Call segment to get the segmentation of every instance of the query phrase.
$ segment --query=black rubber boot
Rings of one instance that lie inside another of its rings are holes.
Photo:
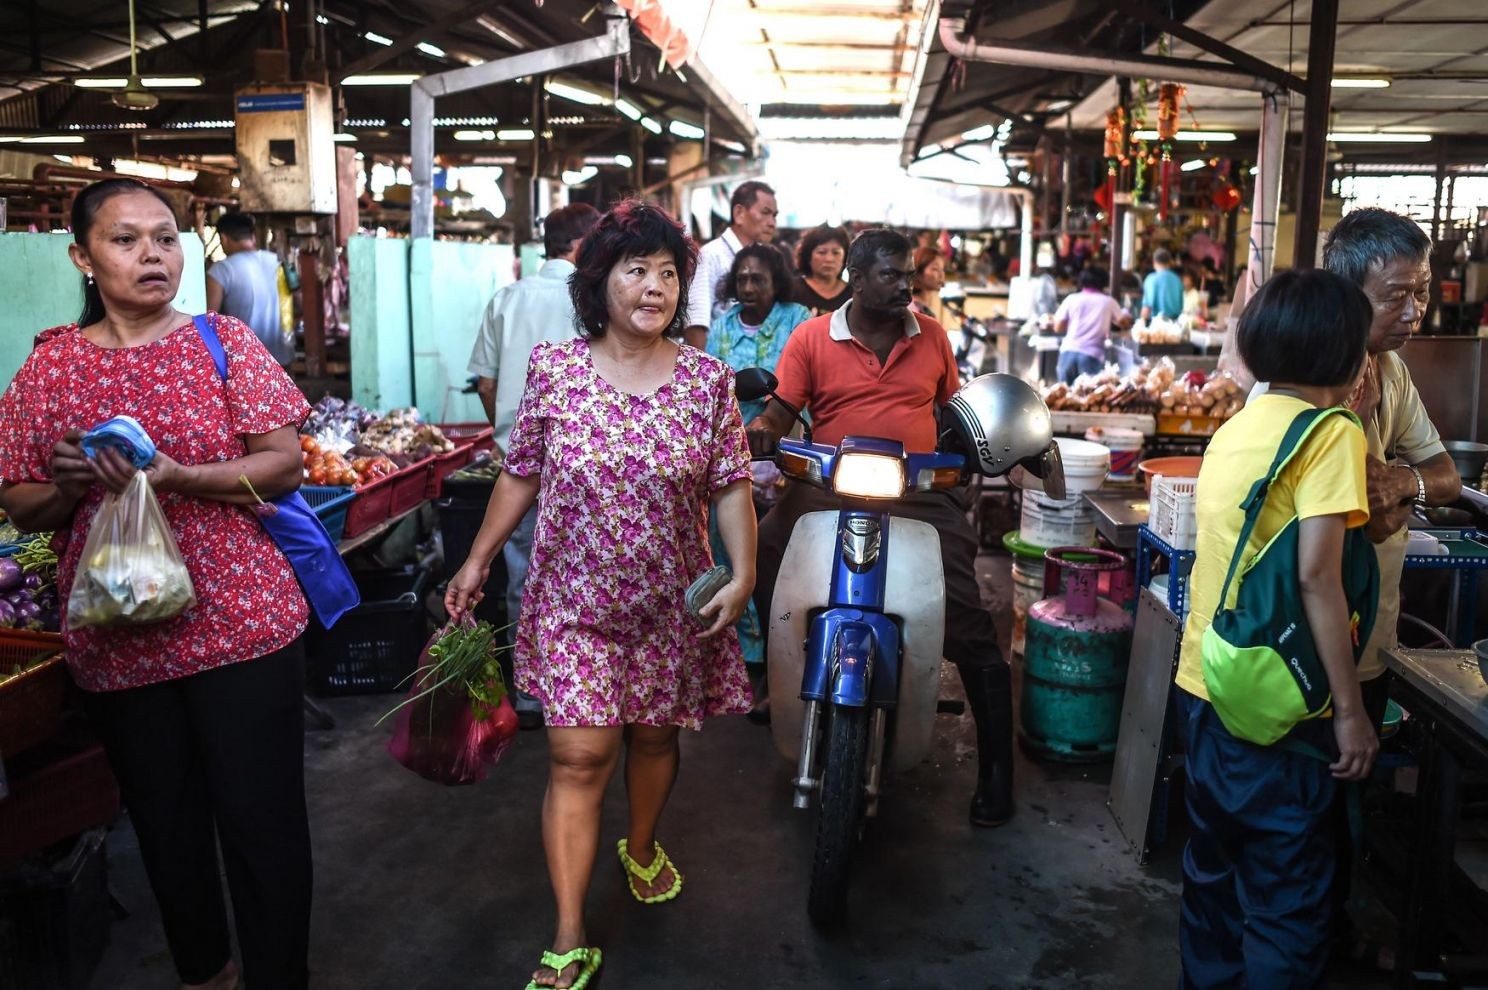
[[[970,807],[970,820],[974,826],[991,827],[1002,825],[1011,818],[1014,810],[1012,791],[1013,773],[1012,737],[1013,721],[1010,668],[1004,663],[962,672],[963,684],[975,723],[978,748],[978,782]]]

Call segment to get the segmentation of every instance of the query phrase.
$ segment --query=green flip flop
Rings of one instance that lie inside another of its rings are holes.
[[[619,839],[617,846],[620,862],[627,875],[627,883],[633,896],[643,904],[656,904],[671,900],[677,897],[683,886],[684,878],[680,871],[672,864],[659,843],[653,841],[655,855],[651,865],[642,868],[628,853],[627,839]],[[649,885],[669,864],[673,867],[674,882],[665,892],[645,898],[637,888],[635,882],[637,878]]]
[[[552,968],[560,978],[564,969],[576,962],[580,964],[580,970],[572,985],[564,990],[585,990],[599,969],[602,961],[602,951],[597,947],[579,947],[561,955],[548,951],[542,953],[540,965]],[[552,988],[538,984],[535,979],[527,984],[525,990],[552,990]]]

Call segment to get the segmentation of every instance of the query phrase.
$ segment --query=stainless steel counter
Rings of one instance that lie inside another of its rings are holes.
[[[1134,486],[1127,488],[1108,488],[1083,494],[1096,513],[1096,527],[1101,536],[1118,549],[1134,549],[1138,541],[1138,527],[1147,522],[1149,513],[1149,499],[1141,487]]]
[[[1488,747],[1488,687],[1479,670],[1474,654],[1469,650],[1421,650],[1399,648],[1385,652],[1386,666],[1417,692],[1431,702],[1438,715],[1448,718],[1465,736],[1476,739],[1478,745]]]

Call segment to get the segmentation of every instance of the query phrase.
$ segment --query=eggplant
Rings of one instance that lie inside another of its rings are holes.
[[[21,586],[23,578],[23,571],[13,558],[0,558],[0,592],[7,592]]]
[[[17,618],[15,610],[8,602],[0,601],[0,628],[10,628],[15,626]]]
[[[38,573],[30,573],[23,576],[22,583],[22,587],[27,590],[36,591],[42,588],[46,582],[44,578]]]
[[[33,602],[28,601],[14,607],[14,611],[17,621],[30,621],[38,618],[42,614],[42,609]]]

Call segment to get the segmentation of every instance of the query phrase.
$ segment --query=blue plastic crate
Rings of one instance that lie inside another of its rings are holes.
[[[349,508],[357,493],[352,488],[344,486],[318,486],[302,485],[300,492],[325,527],[333,542],[339,542],[343,536]]]
[[[1138,530],[1137,565],[1137,579],[1139,587],[1146,587],[1153,574],[1156,558],[1167,558],[1169,580],[1167,592],[1167,606],[1181,620],[1185,619],[1188,605],[1188,582],[1195,558],[1195,551],[1176,549],[1159,537],[1144,524]]]

